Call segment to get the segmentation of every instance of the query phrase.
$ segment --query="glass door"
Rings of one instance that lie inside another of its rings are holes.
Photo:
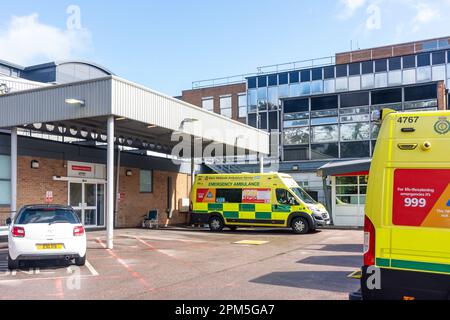
[[[105,186],[104,184],[100,184],[81,182],[69,182],[69,205],[73,207],[81,222],[87,227],[95,227],[104,226],[105,200],[104,192]]]

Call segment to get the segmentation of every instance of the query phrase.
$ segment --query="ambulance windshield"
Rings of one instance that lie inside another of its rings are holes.
[[[295,194],[298,197],[305,203],[308,204],[316,204],[316,201],[307,193],[302,189],[300,188],[291,188],[291,189]]]

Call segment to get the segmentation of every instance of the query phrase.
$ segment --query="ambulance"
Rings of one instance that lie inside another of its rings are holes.
[[[382,124],[370,171],[366,208],[365,226],[364,265],[362,270],[361,289],[362,298],[366,300],[390,300],[449,299],[450,295],[450,111],[415,112],[401,113],[386,109],[379,116]]]
[[[226,226],[234,231],[239,227],[266,227],[291,228],[297,234],[306,234],[314,230],[319,226],[330,224],[330,217],[325,207],[311,198],[297,183],[292,177],[286,174],[275,173],[259,174],[245,174],[219,174],[197,175],[191,194],[191,224],[208,224],[211,231],[222,231]]]

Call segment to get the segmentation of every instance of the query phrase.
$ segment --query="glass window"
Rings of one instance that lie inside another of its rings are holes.
[[[10,156],[4,155],[0,155],[0,179],[5,180],[10,180],[11,178],[10,161]]]
[[[284,120],[294,120],[305,119],[309,119],[310,117],[310,113],[308,112],[300,112],[296,113],[285,113],[284,116]]]
[[[446,78],[446,76],[445,65],[439,65],[437,66],[433,66],[432,69],[432,80],[435,81],[445,80]]]
[[[329,79],[331,80],[325,80],[324,83],[324,93],[334,93],[335,91],[335,80],[333,79]]]
[[[214,99],[212,98],[206,98],[202,99],[202,108],[209,111],[213,112],[214,110]]]
[[[152,193],[153,191],[152,179],[153,173],[151,170],[140,170],[140,192],[143,193]]]
[[[303,99],[297,99],[285,100],[284,103],[284,112],[287,113],[304,112],[308,112],[309,110],[309,99],[305,98]]]
[[[400,70],[396,71],[390,71],[388,74],[388,82],[390,86],[401,85],[402,83],[402,71]]]
[[[436,52],[432,53],[432,64],[435,65],[444,64],[446,63],[445,58],[445,52],[443,51],[439,52]]]
[[[314,68],[316,69],[312,69],[312,79],[313,81],[317,80],[321,80],[323,79],[322,72],[323,69],[321,68]]]
[[[248,103],[249,107],[251,106],[255,106],[256,108],[257,102],[257,90],[255,89],[250,89],[252,90],[248,90]],[[250,111],[250,108],[249,109]]]
[[[217,189],[216,192],[216,203],[242,203],[242,193],[243,193],[242,189]]]
[[[258,88],[258,106],[259,110],[266,110],[267,108],[267,88],[265,87],[261,88]]]
[[[336,81],[336,90],[337,92],[342,91],[348,91],[348,78],[346,77],[342,77],[344,78],[337,78]]]
[[[294,196],[287,190],[285,189],[276,189],[276,192],[277,200],[279,204],[288,205],[298,205],[298,203]]]
[[[387,73],[377,73],[379,74],[375,74],[375,87],[378,88],[387,87]]]
[[[300,72],[301,76],[301,82],[307,82],[311,81],[311,70],[303,70]]]
[[[256,114],[252,113],[254,114],[248,114],[247,121],[247,123],[249,126],[256,127]]]
[[[263,87],[266,87],[267,85],[267,77],[265,76],[259,76],[258,79],[258,86],[259,88]]]
[[[334,124],[338,122],[338,118],[336,117],[326,117],[322,118],[315,118],[311,119],[311,125],[321,125],[330,124]]]
[[[379,132],[381,128],[381,124],[377,123],[371,123],[371,139],[374,140],[378,138]]]
[[[389,58],[389,69],[390,71],[399,70],[401,69],[401,58],[399,57]]]
[[[375,105],[379,105],[393,103],[402,102],[402,90],[403,89],[399,88],[397,89],[393,89],[383,90],[373,91],[372,94],[372,104]]]
[[[387,60],[385,59],[381,59],[383,60],[376,60],[375,63],[375,71],[376,73],[381,72],[386,72],[387,70]]]
[[[279,106],[278,87],[269,87],[268,90],[268,100],[269,110],[277,110]]]
[[[431,67],[427,66],[423,67],[421,67],[417,68],[417,82],[422,82],[431,81]]]
[[[423,51],[428,50],[434,50],[438,48],[438,41],[436,40],[430,40],[432,41],[427,41],[422,43],[422,49]]]
[[[338,107],[338,95],[333,95],[329,96],[325,96],[315,97],[311,98],[311,110],[314,111],[332,109],[334,109]]]
[[[333,66],[328,66],[330,67],[325,67],[324,70],[324,79],[334,79],[335,77],[335,67]]]
[[[11,188],[10,181],[6,180],[0,180],[0,205],[9,205],[10,203],[10,196],[11,198],[10,192]]]
[[[417,65],[418,67],[429,66],[431,63],[430,54],[428,53],[424,53],[426,54],[421,54],[417,55]]]
[[[362,62],[362,74],[369,74],[374,72],[374,65],[373,61],[368,61],[366,62]]]
[[[277,86],[278,84],[278,76],[276,75],[269,75],[268,78],[268,85],[271,86]]]
[[[336,125],[324,125],[326,126],[322,126],[312,127],[312,139],[311,139],[313,143],[330,142],[338,141],[338,126]]]
[[[408,87],[404,89],[405,101],[415,101],[422,100],[437,99],[437,88],[436,84],[430,84],[428,85],[415,86],[413,87]]]
[[[362,142],[351,142],[341,143],[341,158],[359,158],[370,157],[370,143],[369,141],[366,141]]]
[[[372,74],[366,74],[362,75],[361,80],[361,85],[362,89],[369,89],[374,87],[374,74],[370,73]]]
[[[259,113],[259,128],[265,130],[268,128],[268,113],[266,112],[261,112],[263,113]]]
[[[327,110],[313,111],[311,113],[311,118],[320,117],[326,117],[337,116],[338,114],[338,110],[336,109],[329,109],[331,110]]]
[[[403,70],[403,83],[404,85],[411,84],[415,84],[416,82],[416,69],[411,69],[407,70]]]
[[[299,74],[299,72],[297,71],[293,72],[291,72],[289,73],[290,83],[298,83],[300,79]]]
[[[247,81],[248,89],[253,89],[257,87],[256,78],[257,77],[251,77],[253,78],[248,78]]]
[[[301,128],[290,128],[284,129],[283,133],[284,137],[284,145],[288,145],[309,144],[310,136],[310,131],[309,127],[303,127]]]
[[[340,109],[340,114],[341,116],[346,115],[359,115],[363,114],[368,115],[369,113],[369,108],[368,106],[366,107],[359,107]],[[342,100],[341,102],[342,105]],[[342,99],[342,97],[340,98]],[[368,93],[367,94],[368,96]]]
[[[318,81],[313,81],[311,84],[311,93],[313,94],[322,93],[323,91],[323,81],[321,80],[316,80]]]
[[[288,73],[282,73],[278,75],[279,80],[277,81],[279,81],[279,85],[284,85],[288,84]]]
[[[290,87],[290,92],[289,96],[292,97],[299,97],[301,95],[300,92],[300,84],[298,83],[294,84],[292,84],[288,87]]]
[[[370,124],[367,122],[362,122],[360,123],[355,123],[343,124],[342,123],[340,133],[341,131],[341,140],[344,141],[350,141],[369,140],[370,138]]]
[[[348,75],[348,65],[337,65],[336,68],[336,77],[338,78],[343,77],[347,77]]]
[[[338,147],[338,143],[328,143],[324,144],[315,144],[311,145],[311,158],[312,160],[333,159],[337,159],[339,155]]]
[[[350,77],[349,78],[349,91],[357,91],[361,90],[361,77],[359,76],[352,76]]]
[[[278,116],[279,118],[279,113],[277,112],[269,112],[269,119],[268,117],[269,128],[271,131],[275,131],[279,132],[279,121]]]
[[[288,148],[284,148],[284,160],[287,161],[295,161],[308,160],[310,159],[309,146],[302,146],[304,147]]]
[[[247,115],[247,95],[244,93],[238,95],[238,107],[239,111],[237,112],[239,113],[238,117],[241,118],[245,118]]]
[[[299,120],[294,120],[284,121],[284,128],[291,128],[295,127],[308,126],[309,124],[309,119],[297,119]]]
[[[403,68],[406,69],[411,68],[415,68],[416,66],[416,56],[414,55],[410,55],[408,56],[404,56],[403,59]]]
[[[10,162],[10,156],[2,155],[0,155],[0,205],[9,205],[10,203],[10,187],[11,189],[10,181],[11,177]]]
[[[289,87],[286,83],[285,85],[281,85],[277,88],[279,89],[278,92],[280,100],[282,98],[289,97]]]
[[[226,96],[228,97],[220,97],[220,114],[226,117],[231,118],[232,116],[232,97],[230,96]]]
[[[340,117],[340,121],[343,123],[348,122],[363,122],[368,121],[370,120],[370,116],[367,114],[365,115],[344,115]]]
[[[300,84],[300,95],[310,95],[311,93],[311,86],[310,82],[305,82]]]
[[[368,106],[369,104],[369,93],[367,92],[357,92],[359,93],[355,93],[343,94],[341,96],[341,102],[340,107],[342,108],[351,107],[364,106]]]
[[[355,75],[360,75],[361,73],[361,68],[360,63],[351,63],[353,64],[349,64],[349,74],[350,76]]]

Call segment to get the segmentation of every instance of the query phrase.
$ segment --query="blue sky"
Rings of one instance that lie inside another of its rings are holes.
[[[75,58],[94,61],[107,67],[120,76],[168,94],[177,95],[184,89],[190,88],[191,81],[254,72],[258,66],[328,56],[350,49],[350,40],[361,48],[450,35],[450,23],[445,13],[450,11],[450,0],[320,0],[316,1],[296,0],[195,0],[135,1],[77,0],[70,1],[36,0],[19,0],[2,3],[0,14],[0,58],[26,65],[54,60]],[[76,5],[80,10],[79,15],[70,5]]]

